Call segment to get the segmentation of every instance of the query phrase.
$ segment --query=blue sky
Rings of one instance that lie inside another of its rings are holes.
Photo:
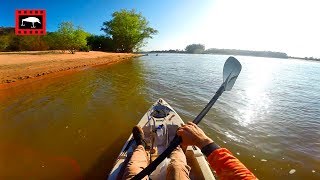
[[[103,21],[110,20],[112,12],[122,9],[135,9],[143,14],[149,21],[151,26],[158,30],[160,33],[150,40],[144,50],[182,49],[187,45],[191,43],[201,43],[206,45],[206,48],[225,48],[280,51],[285,52],[293,56],[313,56],[320,57],[320,53],[316,42],[320,42],[320,30],[319,21],[320,13],[317,7],[320,7],[317,0],[201,0],[148,0],[65,0],[1,0],[0,11],[0,26],[14,26],[14,15],[15,9],[35,9],[39,8],[47,10],[47,31],[55,31],[59,23],[63,21],[72,21],[75,25],[79,25],[89,32],[96,34],[104,34],[100,29]]]

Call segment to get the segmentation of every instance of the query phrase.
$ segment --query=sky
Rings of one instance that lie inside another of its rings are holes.
[[[87,31],[94,34],[104,34],[100,29],[103,22],[111,19],[112,12],[122,9],[135,9],[146,17],[150,23],[150,26],[158,30],[160,32],[152,38],[142,50],[151,50],[184,49],[188,44],[197,43],[204,44],[206,48],[242,49],[249,50],[267,50],[284,52],[291,56],[310,57],[320,57],[320,47],[318,44],[320,41],[320,0],[156,0],[62,0],[0,0],[0,26],[14,26],[14,14],[16,9],[45,9],[47,12],[47,31],[55,31],[61,21],[70,21],[82,27]]]

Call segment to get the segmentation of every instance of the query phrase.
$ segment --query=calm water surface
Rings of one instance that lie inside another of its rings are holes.
[[[156,56],[151,54],[137,59],[106,67],[96,67],[61,78],[41,81],[8,90],[0,91],[0,177],[8,179],[27,177],[34,179],[70,179],[77,176],[89,179],[106,176],[114,160],[134,126],[153,102],[161,96],[170,103],[185,121],[192,120],[202,109],[220,86],[222,79],[222,67],[228,56],[163,54]],[[200,125],[210,137],[222,146],[229,149],[252,171],[261,179],[320,179],[320,63],[308,61],[277,59],[238,56],[243,68],[232,91],[224,93]]]

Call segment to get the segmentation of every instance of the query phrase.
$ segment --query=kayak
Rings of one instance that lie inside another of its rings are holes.
[[[178,128],[184,123],[180,117],[176,112],[167,102],[160,98],[151,107],[144,115],[138,124],[143,129],[145,138],[147,144],[146,149],[147,155],[151,162],[158,157],[168,146],[175,135]],[[198,147],[194,146],[188,146],[185,152],[187,163],[191,168],[190,175],[190,179],[206,179],[210,180],[215,179],[210,167],[208,163],[205,158],[205,156]],[[121,179],[124,172],[126,166],[136,146],[132,134],[131,134],[128,139],[125,143],[113,166],[113,167],[108,176],[109,180]],[[150,179],[165,179],[166,167],[170,163],[170,159],[168,158],[158,165],[157,169],[150,175]]]

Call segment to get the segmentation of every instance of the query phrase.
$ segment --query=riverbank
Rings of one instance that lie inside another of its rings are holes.
[[[85,69],[89,67],[100,65],[111,64],[126,60],[140,55],[136,54],[126,53],[110,53],[94,51],[86,52],[78,52],[75,54],[53,52],[47,51],[41,52],[40,50],[36,52],[8,52],[0,53],[0,89],[4,89],[21,84],[28,83],[35,80],[39,80],[46,77],[53,76],[61,75],[65,75],[71,72]]]

